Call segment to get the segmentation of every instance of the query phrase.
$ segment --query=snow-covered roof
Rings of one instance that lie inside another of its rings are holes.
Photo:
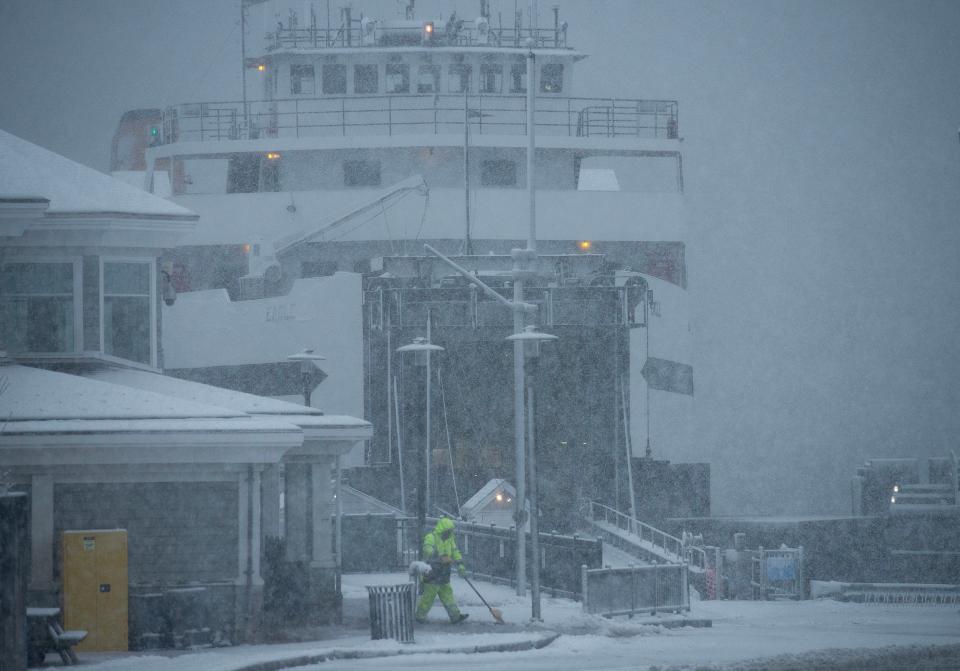
[[[511,499],[515,496],[515,490],[513,486],[504,479],[499,478],[495,478],[490,480],[479,490],[464,503],[461,506],[461,512],[465,515],[483,506],[490,501],[497,491],[502,491],[507,493]]]
[[[198,216],[187,209],[24,140],[0,129],[0,199],[44,198],[50,201],[46,215],[76,214],[107,214],[139,217],[196,220]]]
[[[220,406],[251,414],[314,416],[323,417],[322,411],[297,404],[172,377],[153,372],[129,369],[105,369],[85,373],[84,376],[91,379],[165,395],[196,403]]]
[[[387,503],[347,485],[341,485],[340,490],[342,514],[346,515],[387,514],[395,516],[403,516],[403,511]]]
[[[0,365],[0,376],[7,380],[6,390],[0,398],[0,417],[8,423],[20,421],[173,419],[200,418],[235,418],[248,416],[241,409],[224,407],[118,385],[68,374],[12,364]]]
[[[372,435],[372,425],[365,420],[347,415],[325,415],[320,410],[302,405],[167,376],[158,373],[129,369],[108,369],[84,373],[84,377],[125,387],[163,395],[203,405],[220,406],[257,417],[274,417],[299,427],[303,430],[305,439],[329,438],[362,439]]]

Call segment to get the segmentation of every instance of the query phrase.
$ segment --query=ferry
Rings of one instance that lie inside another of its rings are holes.
[[[201,215],[198,227],[162,260],[179,296],[164,312],[163,366],[169,374],[279,397],[299,398],[302,383],[312,404],[329,411],[365,416],[377,431],[363,454],[351,455],[350,484],[409,510],[418,451],[423,449],[421,372],[396,349],[422,335],[445,350],[433,357],[430,440],[434,511],[451,512],[492,478],[513,478],[512,369],[512,314],[423,246],[429,245],[506,297],[512,294],[511,250],[524,247],[528,223],[528,87],[532,87],[537,258],[523,289],[523,300],[537,307],[529,322],[560,339],[541,348],[536,419],[545,529],[570,529],[578,501],[599,500],[629,510],[644,494],[631,495],[631,471],[645,460],[691,454],[693,401],[682,158],[678,102],[624,97],[579,97],[576,69],[587,55],[574,47],[575,33],[556,9],[491,7],[489,0],[444,15],[420,16],[412,0],[393,18],[319,1],[242,0],[244,80],[239,99],[183,102],[125,113],[113,139],[112,172]],[[307,346],[326,357],[309,377],[288,356]]]

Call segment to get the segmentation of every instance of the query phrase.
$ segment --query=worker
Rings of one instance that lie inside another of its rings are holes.
[[[459,612],[450,583],[452,566],[456,563],[459,576],[464,576],[466,571],[454,537],[454,522],[446,517],[441,517],[432,531],[426,534],[423,541],[422,556],[423,561],[430,565],[430,570],[422,579],[423,592],[416,609],[416,620],[422,623],[426,622],[426,616],[438,595],[447,613],[451,623],[456,624],[466,619],[469,615]]]

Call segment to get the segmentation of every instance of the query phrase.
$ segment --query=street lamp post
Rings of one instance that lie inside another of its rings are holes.
[[[302,391],[304,399],[304,405],[309,407],[311,404],[311,396],[313,376],[315,369],[315,362],[325,360],[325,357],[315,354],[313,349],[305,349],[300,352],[287,356],[288,361],[300,361],[300,371],[301,375]]]
[[[430,503],[429,498],[430,447],[431,443],[430,428],[430,399],[431,383],[430,354],[434,351],[444,351],[443,347],[431,344],[427,338],[417,336],[412,343],[396,349],[397,353],[414,352],[416,366],[425,368],[426,381],[425,388],[424,454],[418,462],[417,520],[418,526],[417,543],[420,547],[419,540],[425,529],[426,523],[426,514]]]
[[[538,363],[541,343],[556,340],[557,336],[536,331],[536,327],[531,325],[525,327],[523,332],[512,334],[506,339],[522,345],[524,361],[524,372],[526,380],[527,418],[527,429],[529,494],[531,511],[530,520],[531,548],[531,618],[535,621],[541,621],[540,579],[539,516],[539,495],[536,453],[535,385],[538,369]]]

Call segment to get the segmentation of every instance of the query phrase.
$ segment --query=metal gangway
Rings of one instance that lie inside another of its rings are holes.
[[[604,540],[639,557],[658,563],[687,564],[690,570],[696,572],[703,572],[707,565],[706,552],[704,548],[696,546],[604,504],[594,501],[587,501],[581,511],[581,517],[592,532],[598,535]]]

